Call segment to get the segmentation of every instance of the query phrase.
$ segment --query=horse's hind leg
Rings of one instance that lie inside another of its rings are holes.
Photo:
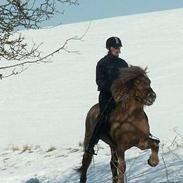
[[[110,163],[113,179],[113,183],[117,183],[118,179],[118,174],[117,170],[118,164],[118,159],[115,149],[114,149],[111,147],[110,146],[111,150],[111,159]]]
[[[125,157],[123,156],[125,156],[125,152],[123,150],[119,149],[117,152],[118,162],[118,169],[117,167],[118,171],[118,179],[117,183],[124,183],[125,180],[124,179],[125,177],[124,176],[126,169]]]
[[[82,165],[80,169],[79,168],[80,175],[81,173],[80,178],[80,183],[86,183],[87,177],[87,171],[92,160],[93,155],[89,154],[85,152],[83,156],[82,163]]]

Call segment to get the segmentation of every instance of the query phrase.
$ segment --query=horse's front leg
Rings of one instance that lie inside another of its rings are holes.
[[[151,147],[152,155],[151,153],[150,157],[148,161],[148,164],[153,167],[157,166],[159,163],[159,158],[158,154],[159,150],[159,140],[149,138],[148,142],[150,149]]]
[[[118,178],[117,181],[118,179],[117,183],[124,183],[124,176],[126,168],[125,155],[125,151],[121,150],[117,150],[118,162],[118,169],[117,167],[118,171]]]
[[[159,140],[154,139],[150,138],[146,139],[148,140],[141,139],[137,147],[141,149],[141,150],[150,149],[151,149],[151,153],[152,152],[148,161],[148,164],[153,167],[157,166],[159,163],[159,159],[158,155],[159,149]]]

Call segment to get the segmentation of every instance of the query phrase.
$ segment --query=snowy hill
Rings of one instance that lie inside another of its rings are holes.
[[[73,41],[69,43],[69,49],[79,51],[79,54],[69,53],[63,52],[51,58],[52,64],[45,64],[33,65],[26,71],[20,75],[6,79],[1,81],[0,124],[0,147],[1,151],[0,156],[1,161],[0,166],[1,171],[0,178],[0,183],[23,183],[32,178],[37,177],[41,183],[51,182],[52,183],[78,183],[78,175],[72,170],[79,165],[81,159],[82,151],[78,144],[82,141],[84,133],[84,122],[86,114],[92,104],[97,102],[98,94],[96,90],[95,77],[95,70],[96,62],[106,54],[105,45],[105,39],[112,35],[118,35],[123,41],[122,58],[126,60],[129,64],[142,66],[143,67],[148,66],[153,88],[156,92],[158,97],[154,105],[145,109],[149,117],[152,133],[161,139],[162,144],[166,144],[165,154],[161,150],[162,159],[160,164],[157,168],[152,168],[147,165],[147,156],[149,152],[143,152],[136,149],[130,150],[127,154],[127,179],[129,183],[166,182],[183,182],[182,160],[183,156],[182,151],[182,145],[177,145],[178,138],[182,142],[183,127],[182,123],[183,115],[182,111],[183,107],[183,97],[182,93],[183,85],[183,64],[182,60],[183,54],[183,24],[181,23],[183,16],[183,9],[173,10],[113,18],[93,21],[83,41]],[[80,36],[84,33],[90,22],[84,22],[59,26],[35,31],[32,30],[23,32],[31,43],[33,39],[37,43],[45,42],[41,50],[46,53],[57,48],[64,43],[65,40],[76,35]],[[99,150],[99,156],[95,158],[95,165],[91,166],[89,177],[89,183],[111,182],[111,176],[108,163],[109,159],[109,149],[103,144],[99,145],[106,148]],[[57,148],[49,151],[52,146]],[[8,146],[13,144],[13,148]],[[139,170],[139,166],[144,168]]]

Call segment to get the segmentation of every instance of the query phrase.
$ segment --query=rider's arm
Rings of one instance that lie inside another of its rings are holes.
[[[96,70],[96,82],[98,86],[98,90],[103,91],[101,90],[105,91],[109,89],[108,82],[106,81],[105,72],[105,65],[101,62],[100,61],[97,63]]]

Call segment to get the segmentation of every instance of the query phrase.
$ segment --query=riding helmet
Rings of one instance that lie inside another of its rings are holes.
[[[107,39],[106,43],[106,47],[108,50],[112,47],[117,48],[122,47],[122,43],[120,39],[121,38],[115,37],[111,37]]]

